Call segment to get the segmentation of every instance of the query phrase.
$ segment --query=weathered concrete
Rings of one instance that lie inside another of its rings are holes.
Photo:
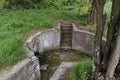
[[[48,30],[44,31],[39,33],[40,34],[36,33],[39,35],[34,34],[36,35],[32,35],[34,36],[30,38],[32,39],[29,39],[26,43],[26,45],[30,51],[31,50],[34,54],[34,52],[44,53],[42,52],[54,49],[59,49],[60,43],[60,32],[56,30]]]
[[[94,34],[90,32],[83,30],[79,30],[76,26],[75,24],[71,24],[73,25],[74,32],[73,30],[72,44],[72,49],[80,51],[90,56],[92,56],[94,51],[94,41],[93,43],[94,39],[93,41],[94,37]]]
[[[94,52],[93,40],[93,36],[90,36],[92,35],[84,32],[76,31],[75,31],[73,32],[72,43],[72,49],[80,51],[89,55],[92,56],[93,50]]]
[[[27,58],[21,61],[17,64],[12,67],[10,68],[12,69],[4,70],[0,71],[0,80],[40,80],[40,68],[38,59],[35,57],[31,57],[33,58]]]
[[[60,47],[60,37],[61,39],[60,33],[61,35],[60,31],[61,33],[60,29],[60,25],[59,23],[57,29],[47,30],[37,33],[34,35],[32,35],[26,43],[26,46],[29,51],[29,54],[31,50],[32,53],[30,53],[34,55],[35,52],[39,52],[40,54],[44,52],[45,51],[51,50],[54,49],[59,49]],[[95,35],[87,31],[77,29],[77,26],[76,28],[75,24],[72,23],[73,27],[72,38],[72,47],[71,49],[77,50],[82,52],[90,56],[92,56],[92,54],[94,50],[93,51],[94,47],[93,40],[93,35]]]
[[[36,52],[38,52],[40,56],[43,52],[48,51],[53,49],[59,49],[60,48],[60,38],[61,38],[61,35],[60,35],[61,33],[60,32],[62,32],[60,31],[61,29],[60,29],[60,24],[58,24],[57,29],[45,30],[45,31],[41,31],[41,32],[39,32],[31,36],[31,37],[28,38],[28,40],[26,41],[26,43],[25,43],[25,47],[29,55],[29,56],[33,56]],[[95,35],[87,31],[89,31],[79,30],[79,29],[77,29],[77,27],[75,26],[75,24],[72,23],[73,26],[73,32],[72,32],[72,46],[71,49],[75,50],[80,51],[90,56],[92,56],[94,50],[93,37],[94,37],[93,35]],[[56,80],[59,79],[60,75],[62,75],[64,72],[66,68],[64,68],[63,70],[60,69],[61,71],[56,71],[55,74],[53,76],[55,76],[55,78],[54,79],[52,78],[50,80]],[[67,65],[66,64],[64,66],[66,65],[68,69],[68,64],[70,64],[69,67],[71,67],[73,64],[70,63],[67,63]],[[57,76],[56,73],[58,73]],[[62,73],[61,71],[63,71]],[[64,34],[63,35],[64,35]],[[64,64],[64,63],[63,63]],[[59,72],[59,73],[58,73]],[[59,74],[59,75],[58,75]]]
[[[74,62],[62,62],[53,75],[50,79],[51,80],[59,80],[62,75],[64,75],[64,73],[65,73],[67,69],[69,69],[74,65],[78,63]]]

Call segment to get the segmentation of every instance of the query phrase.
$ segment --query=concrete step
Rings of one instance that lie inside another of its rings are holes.
[[[72,46],[72,35],[73,29],[72,25],[62,24],[61,25],[61,35],[60,48],[71,48]]]

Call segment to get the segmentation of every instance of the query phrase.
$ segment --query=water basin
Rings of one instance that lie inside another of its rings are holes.
[[[47,65],[47,69],[45,70],[41,70],[41,80],[49,80],[50,78],[56,70],[61,63],[64,62],[77,62],[83,59],[89,57],[84,54],[78,51],[72,50],[64,50],[58,49],[60,50],[52,50],[48,52],[44,52],[44,54],[40,56],[39,55],[39,59],[41,66],[43,65]]]

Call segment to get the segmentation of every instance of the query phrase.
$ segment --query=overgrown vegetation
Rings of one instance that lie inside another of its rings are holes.
[[[90,74],[92,71],[91,72],[92,68],[92,60],[90,59],[85,59],[81,61],[77,64],[78,65],[73,66],[69,74],[69,80],[90,80],[90,76],[92,76]]]
[[[71,11],[55,10],[47,10],[49,9],[41,10],[33,9],[31,10],[1,10],[0,17],[0,68],[3,68],[7,66],[15,64],[18,61],[22,59],[26,56],[25,53],[23,46],[23,40],[28,34],[31,30],[38,30],[54,27],[57,23],[59,19],[72,20],[79,24],[84,25],[86,25],[86,15],[77,16],[77,13]],[[81,17],[82,20],[79,20],[80,18]]]
[[[89,0],[0,0],[0,69],[5,68],[8,66],[12,65],[25,58],[26,57],[26,53],[23,47],[24,38],[28,36],[31,30],[40,30],[54,27],[60,19],[69,20],[71,20],[75,22],[80,25],[87,25],[87,15],[88,9],[90,6]],[[91,71],[92,61],[89,59],[81,61],[78,65],[77,65],[73,67],[71,71],[69,76],[71,80],[87,80],[89,75],[87,74]],[[108,22],[110,21],[110,14],[111,10],[110,8],[112,4],[111,1],[107,1],[104,10],[107,14],[107,18],[106,22],[107,22],[106,26],[108,26]],[[95,26],[92,26],[91,31],[95,32]],[[105,34],[107,34],[107,29],[105,26]]]
[[[79,9],[84,6],[87,6],[83,8],[86,9],[89,5],[89,0],[1,0],[0,3],[2,4],[1,7],[1,8],[16,9],[43,9],[47,8],[51,9],[49,8],[54,9],[52,8],[57,9],[62,9],[71,8],[71,9],[75,8]]]
[[[81,8],[82,12],[81,14],[77,9],[78,7],[72,10],[69,8],[66,9],[65,7],[71,7],[67,4],[66,0],[61,1],[55,0],[0,0],[0,68],[5,68],[3,67],[9,66],[14,64],[20,60],[26,57],[25,51],[23,47],[23,41],[24,39],[28,34],[31,30],[38,30],[54,27],[58,21],[58,20],[62,19],[66,20],[70,20],[74,21],[78,24],[82,25],[86,25],[87,24],[86,20],[87,14],[87,7],[86,9],[82,9]],[[73,6],[77,3],[73,3],[75,4],[70,4]]]

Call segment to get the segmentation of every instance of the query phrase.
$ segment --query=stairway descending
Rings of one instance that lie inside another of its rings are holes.
[[[73,29],[72,24],[61,24],[60,28],[61,32],[61,36],[60,40],[61,38],[60,43],[60,48],[63,49],[63,48],[66,49],[71,49],[72,45],[72,35]]]

